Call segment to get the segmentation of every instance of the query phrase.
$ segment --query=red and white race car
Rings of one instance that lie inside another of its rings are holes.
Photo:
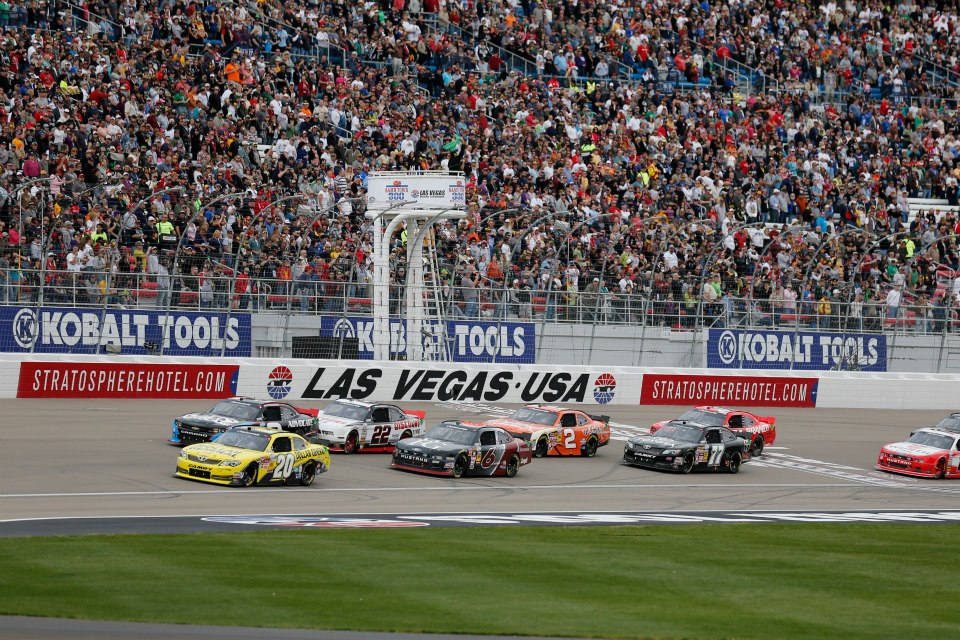
[[[314,410],[317,417],[316,430],[305,435],[312,442],[325,445],[333,451],[352,453],[359,451],[374,452],[391,452],[399,440],[422,435],[425,430],[423,424],[425,413],[421,411],[405,411],[392,404],[372,403],[340,399],[329,404],[321,411]]]
[[[885,445],[880,452],[876,468],[885,471],[914,476],[936,478],[960,478],[960,433],[934,427],[919,429],[913,432],[907,440]]]
[[[749,412],[718,407],[708,406],[698,406],[689,410],[678,418],[658,422],[651,426],[650,433],[654,433],[669,422],[683,421],[708,426],[722,426],[728,428],[740,437],[750,442],[750,456],[760,456],[765,446],[774,444],[776,439],[775,416],[758,416]]]

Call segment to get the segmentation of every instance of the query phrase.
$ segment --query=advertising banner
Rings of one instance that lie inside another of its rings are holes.
[[[438,349],[449,348],[451,359],[455,362],[533,364],[536,359],[536,341],[535,324],[518,322],[464,321],[452,320],[445,323],[446,337],[440,329],[444,327],[436,322],[424,322],[423,348],[425,359],[432,359]],[[358,338],[360,359],[372,359],[374,354],[373,331],[374,323],[372,317],[334,317],[322,316],[320,336]],[[390,354],[404,354],[407,348],[407,334],[405,321],[400,320],[390,320]]]
[[[311,365],[287,362],[270,368],[258,366],[256,380],[249,379],[253,368],[245,366],[241,393],[262,395],[265,390],[275,399],[330,400],[339,398],[372,401],[552,403],[600,405],[623,400],[618,396],[633,391],[632,404],[636,403],[641,376],[599,370],[574,373],[511,368],[493,369],[486,367],[459,367],[449,364],[413,363],[379,366]]]
[[[736,405],[782,407],[816,407],[819,378],[697,375],[693,374],[647,374],[643,375],[640,405]]]
[[[168,313],[144,310],[126,310],[65,307],[0,307],[0,351],[37,353],[92,354],[101,353],[121,353],[125,355],[156,355],[173,356],[191,355],[216,357],[221,355],[247,357],[251,356],[251,323],[249,314],[234,314],[176,311]]]
[[[373,173],[367,178],[367,208],[371,211],[383,210],[393,205],[408,202],[416,202],[416,209],[435,209],[440,210],[466,207],[466,188],[463,174],[404,174],[400,173],[386,174]]]
[[[707,348],[707,368],[776,369],[821,371],[831,370],[883,372],[887,370],[887,344],[885,335],[853,333],[836,333],[751,330],[709,329]]]
[[[85,363],[63,362],[21,362],[17,398],[142,398],[181,399],[218,399],[236,395],[240,366],[236,365],[112,363],[95,362]]]

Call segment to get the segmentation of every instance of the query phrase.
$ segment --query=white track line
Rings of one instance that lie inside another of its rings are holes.
[[[48,516],[28,518],[0,519],[0,524],[42,521],[144,519],[232,517],[296,517],[301,516],[334,517],[387,516],[398,517],[413,517],[431,515],[471,516],[475,515],[506,516],[521,514],[537,515],[566,514],[624,514],[673,513],[673,511],[655,510],[556,510],[528,511],[524,510],[502,511],[448,511],[411,510],[402,512],[312,513],[223,513],[219,514],[201,513],[172,514],[168,515],[145,514],[123,515]],[[698,509],[687,511],[676,511],[676,513],[732,513],[736,514],[759,513],[799,513],[810,512],[875,513],[879,510],[859,509],[822,509],[818,510],[790,509],[770,509],[752,508],[750,509]],[[883,512],[914,512],[918,509],[902,508],[882,509]],[[926,509],[920,511],[951,511],[947,509]]]
[[[298,489],[304,493],[360,493],[405,492],[468,491],[512,491],[545,490],[563,491],[589,489],[612,489],[651,490],[697,488],[743,488],[766,489],[791,488],[849,488],[854,485],[850,483],[704,483],[700,484],[586,484],[564,485],[527,485],[418,487],[324,488]],[[0,499],[33,498],[61,498],[84,497],[191,495],[233,494],[238,495],[259,492],[277,493],[278,488],[241,489],[231,488],[204,490],[175,490],[153,491],[52,493],[12,494],[0,494]]]

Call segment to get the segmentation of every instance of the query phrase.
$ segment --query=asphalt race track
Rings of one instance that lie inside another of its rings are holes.
[[[390,470],[387,454],[334,455],[331,470],[310,487],[227,488],[174,478],[172,474],[178,450],[166,443],[173,416],[210,407],[209,401],[96,400],[0,400],[3,417],[0,433],[6,455],[0,470],[0,536],[123,532],[223,531],[273,526],[420,526],[511,523],[544,524],[621,524],[625,522],[670,522],[803,520],[803,513],[816,512],[812,519],[831,519],[838,511],[856,519],[856,512],[878,512],[881,522],[902,509],[908,521],[924,521],[931,512],[956,521],[960,483],[906,478],[873,470],[880,445],[904,438],[912,428],[937,422],[942,412],[799,409],[759,409],[757,413],[777,415],[778,443],[735,475],[720,473],[675,474],[621,466],[622,439],[645,430],[653,421],[677,415],[682,408],[609,406],[596,409],[611,416],[615,440],[592,459],[542,459],[524,467],[515,479],[446,479]],[[478,419],[507,412],[508,406],[414,404],[403,407],[426,410],[428,424],[451,418]]]
[[[623,440],[657,420],[679,415],[680,407],[600,407],[596,412],[611,415],[614,440],[592,459],[542,459],[522,468],[516,479],[447,479],[389,470],[387,454],[334,455],[331,470],[310,487],[226,488],[171,477],[179,450],[166,443],[173,416],[210,407],[206,401],[2,400],[0,436],[5,456],[0,469],[0,536],[58,535],[87,533],[229,531],[292,526],[329,527],[456,526],[500,524],[574,525],[644,523],[774,522],[783,521],[960,522],[960,483],[900,477],[872,470],[880,445],[904,438],[912,428],[937,422],[941,412],[837,410],[759,410],[777,416],[778,443],[735,475],[720,473],[675,474],[621,466]],[[166,638],[260,637],[350,640],[357,638],[446,638],[430,636],[200,627],[9,617],[0,616],[0,639]],[[510,406],[413,404],[404,408],[426,410],[428,424],[451,418],[480,419],[509,412]]]

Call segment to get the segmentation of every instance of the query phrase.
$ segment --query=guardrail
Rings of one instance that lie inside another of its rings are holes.
[[[527,286],[525,282],[481,280],[470,286],[448,273],[419,291],[424,310],[418,352],[411,352],[407,287],[401,279],[388,285],[390,357],[486,362],[589,363],[599,361],[657,364],[661,338],[671,335],[672,362],[719,367],[803,368],[882,371],[897,358],[897,369],[947,371],[957,366],[951,360],[960,330],[956,301],[946,288],[939,298],[891,295],[891,300],[846,298],[847,293],[775,300],[709,293],[708,286],[691,285],[676,298],[670,286],[659,284],[639,292],[607,290],[605,284]],[[374,288],[366,271],[346,259],[333,262],[342,279],[321,278],[311,266],[267,260],[265,265],[233,267],[231,262],[182,263],[180,272],[28,270],[0,268],[0,351],[21,352],[290,356],[311,336],[333,339],[331,357],[374,353],[373,314]],[[290,274],[279,278],[258,275],[264,268]],[[908,360],[919,357],[922,346],[924,362],[911,369]]]
[[[662,284],[653,291],[609,290],[606,284],[529,286],[517,279],[515,284],[481,278],[472,286],[455,286],[456,277],[442,276],[440,285],[425,287],[420,294],[444,319],[517,320],[557,323],[664,326],[680,330],[701,327],[843,329],[871,332],[896,331],[928,334],[960,330],[957,302],[944,287],[938,297],[915,296],[906,292],[897,299],[850,300],[849,292],[824,293],[818,298],[811,295],[799,300],[750,298],[748,290],[742,295],[704,294],[701,286]],[[342,271],[342,279],[320,279],[311,263],[267,258],[261,265],[291,274],[287,277],[272,278],[252,275],[246,265],[236,272],[230,263],[204,259],[192,262],[186,258],[184,273],[124,271],[0,269],[0,305],[25,306],[62,305],[89,307],[235,311],[275,311],[308,315],[347,312],[364,315],[371,315],[374,284],[365,268],[355,269],[348,259],[332,261],[333,271]],[[404,282],[390,284],[390,299],[397,304],[406,299]],[[393,308],[391,314],[399,318],[406,316],[400,308]],[[146,255],[132,259],[146,261]]]

